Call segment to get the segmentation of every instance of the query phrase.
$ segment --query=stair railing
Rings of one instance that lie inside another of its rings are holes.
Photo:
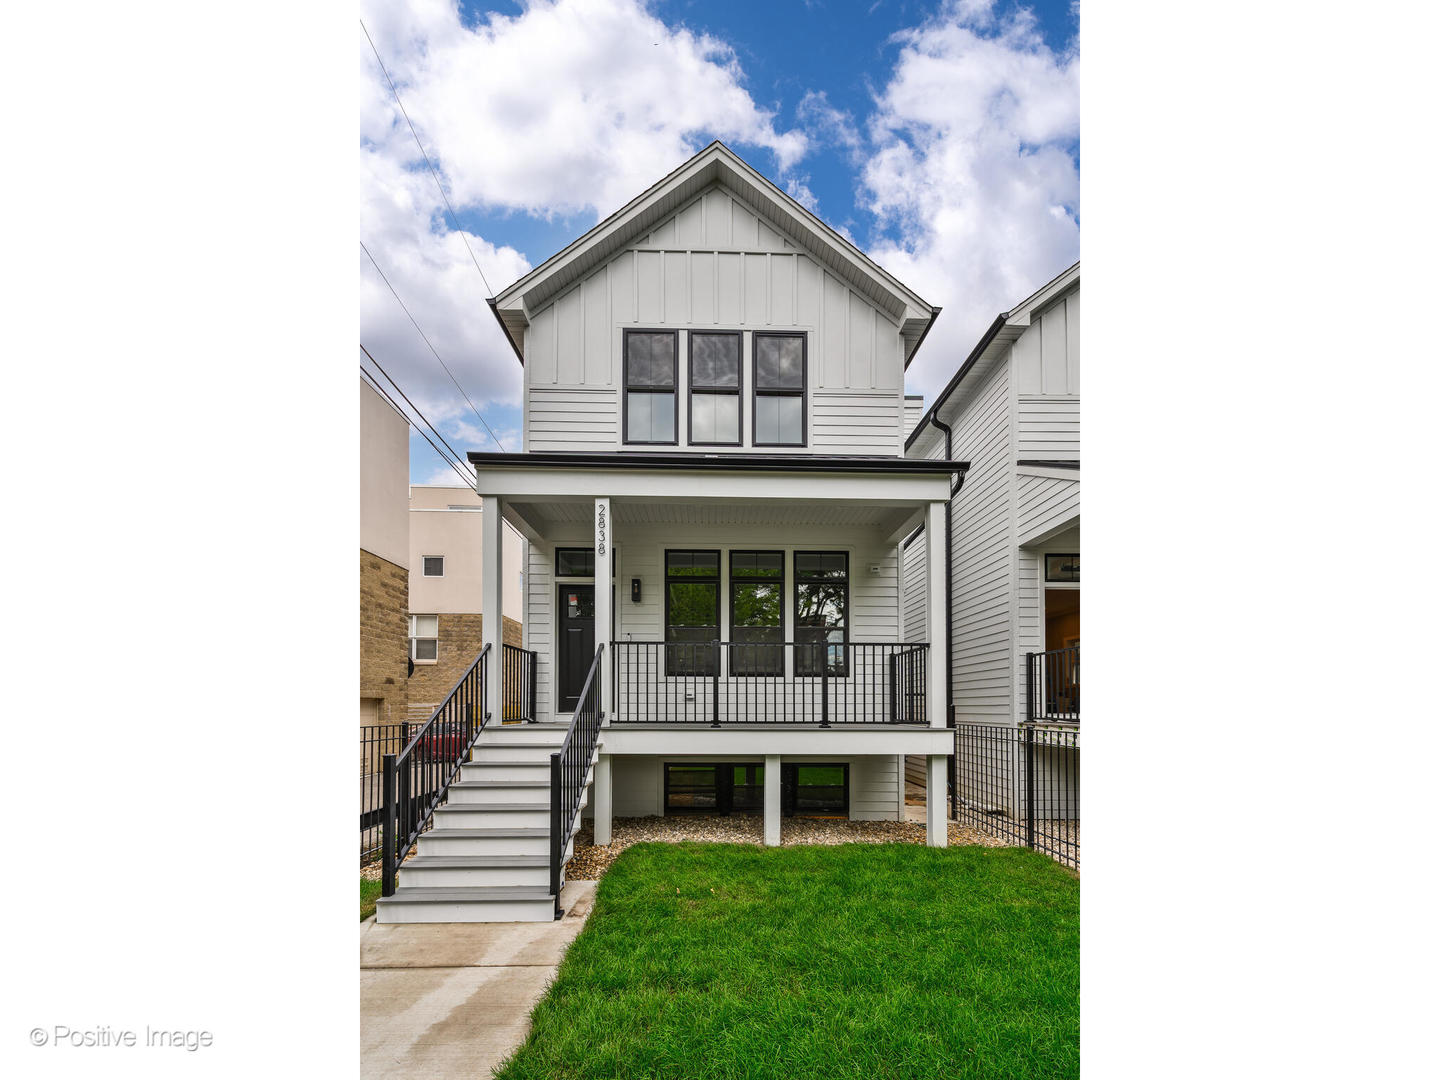
[[[550,826],[550,882],[555,901],[555,919],[562,918],[563,912],[560,903],[561,879],[565,849],[579,811],[603,716],[600,704],[600,670],[604,649],[603,643],[598,647],[577,702],[570,727],[560,747],[550,758],[550,783],[551,803]]]
[[[431,716],[398,754],[388,754],[383,757],[382,894],[387,897],[395,894],[397,866],[430,822],[491,715],[485,711],[487,682],[486,663],[491,646],[486,645]]]

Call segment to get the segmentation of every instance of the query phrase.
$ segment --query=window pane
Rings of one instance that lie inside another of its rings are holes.
[[[718,767],[711,765],[666,765],[666,813],[712,812],[717,808]]]
[[[673,387],[675,383],[675,335],[668,333],[653,334],[631,333],[626,335],[626,387],[643,387],[648,386]]]
[[[671,577],[701,577],[719,579],[719,553],[715,551],[688,551],[666,551],[666,574]]]
[[[745,552],[737,551],[731,553],[731,578],[753,578],[776,579],[783,577],[783,568],[784,554],[780,552]]]
[[[757,335],[754,340],[757,389],[801,389],[803,385],[803,336],[779,336]]]
[[[694,387],[738,387],[740,382],[740,337],[734,334],[714,334],[692,333],[692,377]]]
[[[677,641],[676,632],[683,630],[706,629],[714,637],[719,625],[718,612],[718,584],[711,582],[670,582],[667,588],[667,637]],[[686,637],[682,640],[710,640],[711,638]]]
[[[438,643],[436,639],[417,638],[415,642],[415,660],[436,660],[438,653]]]
[[[593,549],[557,549],[557,576],[579,576],[583,577],[594,576],[594,554]]]
[[[781,589],[779,584],[746,582],[733,585],[732,590],[734,604],[733,625],[737,630],[746,627],[781,627]]]
[[[834,580],[843,580],[847,577],[848,555],[844,552],[797,552],[795,556],[797,578],[801,580],[813,579]]]
[[[414,615],[412,619],[412,636],[419,638],[432,637],[438,637],[438,616],[432,615]]]
[[[666,443],[675,441],[674,413],[676,397],[669,393],[627,392],[627,407],[628,441]]]
[[[731,394],[716,394],[696,392],[691,397],[691,441],[698,443],[738,443],[740,439],[739,396]]]
[[[831,583],[801,583],[797,588],[796,627],[845,627],[846,587],[843,582]]]
[[[443,557],[430,557],[428,556],[423,558],[423,572],[424,576],[443,576],[443,570],[444,562]]]
[[[803,445],[804,440],[801,420],[803,404],[802,398],[797,395],[773,396],[775,395],[756,395],[755,404],[755,442],[765,444]]]

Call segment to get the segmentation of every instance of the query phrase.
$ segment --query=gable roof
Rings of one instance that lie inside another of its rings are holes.
[[[915,425],[904,444],[907,451],[929,431],[933,430],[931,423],[968,375],[978,367],[985,368],[1018,338],[1031,323],[1034,314],[1079,281],[1081,265],[1078,261],[1008,311],[999,313],[932,405]]]
[[[721,184],[767,224],[813,257],[829,271],[900,324],[907,366],[940,309],[930,305],[851,243],[717,140],[576,240],[490,299],[489,303],[523,365],[523,330],[533,314],[713,185]]]

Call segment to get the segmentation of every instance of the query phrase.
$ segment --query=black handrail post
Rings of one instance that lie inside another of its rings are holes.
[[[829,728],[829,690],[828,665],[829,649],[827,645],[821,655],[820,673],[821,687],[821,719],[820,728]]]
[[[1036,680],[1035,675],[1035,652],[1026,652],[1026,665],[1027,677],[1026,681],[1027,691],[1027,698],[1026,713],[1027,721],[1032,721],[1036,718],[1035,705]]]
[[[551,827],[551,888],[555,903],[555,919],[560,919],[563,914],[560,902],[560,881],[564,842],[560,835],[562,827],[561,752],[555,752],[550,755]]]
[[[1034,724],[1026,723],[1025,729],[1026,797],[1026,845],[1033,850],[1035,846],[1034,838],[1035,828],[1035,793],[1034,758]]]
[[[529,679],[528,698],[526,710],[527,718],[530,723],[537,722],[536,708],[538,680],[538,668],[535,655],[532,651],[529,657]]]
[[[382,826],[382,896],[392,896],[395,888],[395,866],[396,820],[395,791],[396,755],[392,753],[383,755],[383,776],[384,792]]]
[[[711,727],[720,728],[720,644],[718,640],[711,641],[713,667],[712,678],[712,699],[711,708],[712,718]]]
[[[890,723],[899,722],[899,678],[901,655],[893,652],[889,657],[890,678],[889,709]]]

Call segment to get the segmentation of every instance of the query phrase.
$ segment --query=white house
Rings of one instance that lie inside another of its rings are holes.
[[[1080,556],[1079,348],[1080,271],[1078,262],[995,320],[906,439],[906,455],[914,459],[962,459],[970,464],[950,509],[949,547],[948,698],[959,733],[954,790],[957,798],[995,817],[1024,815],[1023,766],[1013,752],[1015,741],[980,725],[1012,727],[1029,722],[1045,729],[1036,759],[1034,798],[1042,815],[1071,818],[1078,814],[1080,684],[1079,676]],[[906,639],[919,640],[926,634],[920,614],[931,605],[929,561],[917,536],[905,547]],[[1078,836],[1067,832],[1057,850],[1068,862],[1078,858]]]
[[[489,723],[379,911],[381,922],[549,918],[559,905],[560,870],[582,813],[593,815],[596,843],[608,843],[612,816],[743,811],[763,813],[765,843],[778,844],[783,815],[818,813],[861,819],[903,819],[905,756],[925,761],[928,843],[946,844],[946,782],[954,734],[946,729],[945,633],[945,522],[952,494],[965,472],[964,453],[906,455],[906,434],[920,408],[904,394],[904,372],[939,312],[717,141],[490,301],[524,371],[524,452],[470,454],[483,509],[485,610],[500,610],[500,585],[512,575],[499,534],[504,520],[525,537],[524,660],[534,668],[532,724]],[[486,620],[485,712],[500,718],[506,663],[498,621]],[[932,586],[903,593],[901,542],[924,525],[906,558],[920,561]]]

